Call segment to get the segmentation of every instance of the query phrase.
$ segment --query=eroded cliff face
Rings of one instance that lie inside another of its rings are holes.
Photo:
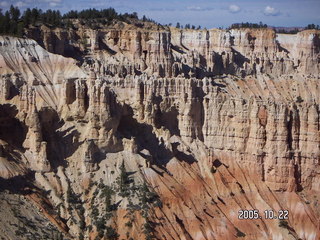
[[[79,57],[82,53],[87,53],[85,60],[98,76],[110,75],[124,77],[128,75],[138,75],[144,73],[161,77],[176,77],[180,75],[184,77],[194,77],[201,79],[206,76],[214,76],[218,74],[235,74],[244,76],[258,74],[269,74],[275,76],[298,73],[319,75],[319,30],[309,30],[301,32],[294,35],[286,34],[277,34],[271,29],[243,29],[221,30],[216,29],[206,30],[182,30],[174,28],[146,29],[138,28],[125,24],[118,24],[105,29],[93,30],[79,26],[76,30],[51,30],[44,27],[36,30],[29,30],[27,36],[35,39],[47,49],[52,52],[66,56]]]
[[[69,239],[114,239],[118,235],[119,239],[238,239],[302,239],[315,240],[320,238],[320,211],[319,207],[320,175],[319,87],[319,31],[304,31],[294,35],[281,35],[267,29],[245,29],[226,31],[218,30],[138,29],[128,24],[102,30],[79,29],[70,31],[44,29],[34,29],[27,34],[36,40],[0,37],[0,98],[0,186],[5,198],[16,198],[16,194],[23,195],[24,201],[33,203],[55,227],[51,229],[53,238],[60,232]],[[264,210],[289,210],[289,219],[284,221],[264,219]],[[238,220],[239,209],[258,209],[263,219],[249,220]],[[14,240],[17,228],[1,229],[1,236]],[[7,227],[10,218],[21,220],[13,215],[0,221]],[[32,215],[29,204],[24,212]],[[33,225],[42,224],[36,218]],[[33,234],[32,227],[26,229]]]

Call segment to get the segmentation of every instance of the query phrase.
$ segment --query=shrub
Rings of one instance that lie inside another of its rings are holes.
[[[133,224],[132,225],[132,221],[129,221],[125,223],[125,227],[126,226],[130,228],[132,228]]]
[[[93,207],[92,212],[91,214],[92,218],[97,219],[97,218],[99,215],[99,209],[98,211],[97,207]]]
[[[285,220],[280,220],[279,223],[279,227],[286,228],[290,227],[289,226],[287,221]]]
[[[106,233],[105,235],[106,239],[111,240],[117,240],[119,236],[119,235],[114,228],[113,228],[109,226],[108,225],[106,229]]]
[[[302,103],[304,101],[301,96],[298,96],[296,99],[297,104],[298,103]]]
[[[246,234],[242,232],[237,228],[235,228],[237,233],[236,234],[237,239],[239,237],[245,237],[246,235]]]

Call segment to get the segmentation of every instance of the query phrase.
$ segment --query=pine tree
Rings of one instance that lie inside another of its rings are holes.
[[[147,21],[147,19],[145,15],[143,15],[142,21],[145,22]]]
[[[29,7],[24,13],[23,18],[24,27],[28,27],[28,26],[31,22],[32,17],[32,13]]]
[[[122,164],[120,168],[120,189],[122,193],[125,189],[125,185],[128,183],[128,177],[125,167],[124,162],[122,162]]]
[[[20,11],[17,7],[13,7],[13,5],[11,5],[10,8],[10,15],[11,19],[15,22],[18,22],[20,15]]]
[[[2,9],[0,9],[0,34],[3,33],[4,33],[5,19],[5,17],[2,12]]]
[[[4,24],[3,29],[4,27],[4,33],[9,33],[10,27],[10,15],[8,11],[7,10],[4,16]]]
[[[34,25],[40,20],[40,17],[42,13],[42,11],[35,8],[34,7],[31,11],[31,24]]]

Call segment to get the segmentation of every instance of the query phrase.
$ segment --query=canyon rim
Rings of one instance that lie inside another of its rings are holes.
[[[173,240],[232,239],[293,239],[320,240],[320,124],[319,120],[320,86],[320,30],[305,30],[292,34],[280,34],[269,28],[209,29],[179,29],[150,22],[130,22],[116,21],[99,28],[91,28],[74,19],[74,28],[53,28],[43,25],[26,28],[23,37],[0,35],[0,238],[5,239],[167,239]],[[265,219],[264,210],[288,211],[288,219]],[[239,219],[239,210],[259,210],[262,219]]]

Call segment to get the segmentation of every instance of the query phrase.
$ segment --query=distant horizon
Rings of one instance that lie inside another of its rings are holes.
[[[103,1],[97,0],[82,0],[78,1],[74,0],[8,0],[6,1],[0,1],[0,8],[4,11],[8,10],[11,4],[17,7],[22,11],[28,8],[38,8],[44,11],[49,9],[58,10],[63,14],[71,10],[75,10],[79,11],[90,8],[103,9],[111,7],[120,13],[127,13],[137,12],[140,19],[144,15],[164,25],[171,23],[174,27],[178,21],[182,25],[189,24],[206,28],[225,28],[230,26],[231,24],[244,22],[257,23],[262,22],[270,27],[297,28],[305,27],[309,24],[313,24],[320,25],[320,0],[284,0],[280,1],[272,0],[243,0],[233,1],[227,0],[223,1],[211,0],[174,0],[170,1],[166,0],[161,1],[153,0],[138,0],[134,1],[126,0],[107,0]]]

